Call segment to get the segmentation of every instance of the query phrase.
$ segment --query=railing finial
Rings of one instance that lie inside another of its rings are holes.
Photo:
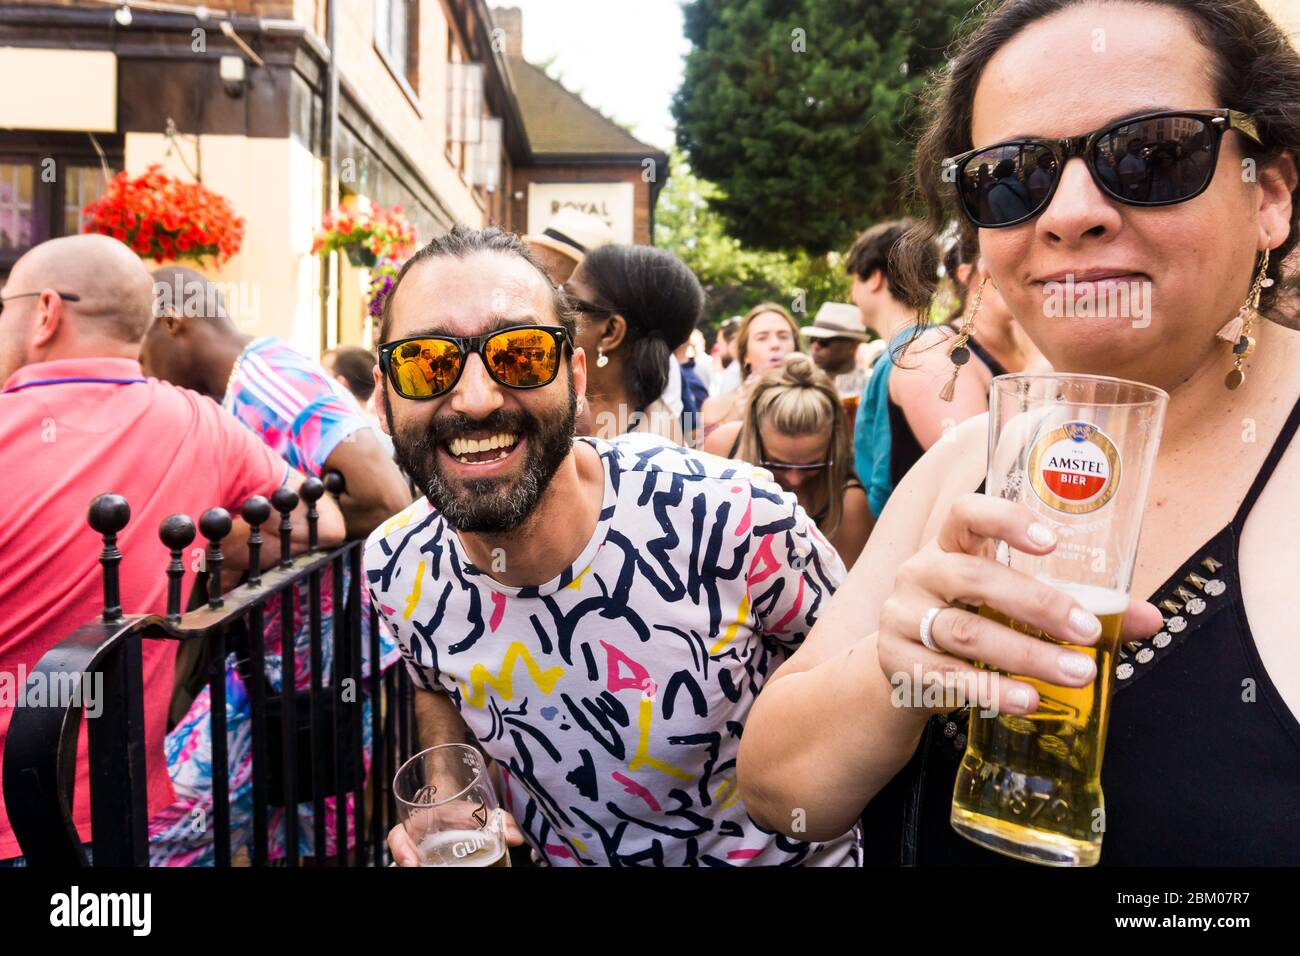
[[[298,494],[287,487],[281,486],[272,494],[271,503],[282,517],[279,526],[281,550],[280,567],[288,567],[291,563],[291,541],[292,523],[289,517],[298,504]]]
[[[209,544],[207,560],[209,608],[218,608],[223,605],[221,572],[224,559],[220,546],[220,541],[229,534],[232,528],[232,519],[228,511],[222,508],[210,508],[200,517],[199,528]]]
[[[320,479],[313,477],[308,477],[302,483],[299,489],[299,495],[308,505],[307,513],[308,525],[308,544],[309,550],[314,551],[318,549],[318,534],[317,530],[318,512],[315,503],[325,494],[325,486]]]
[[[130,518],[130,506],[122,495],[107,493],[94,498],[89,506],[88,519],[89,526],[103,537],[103,548],[100,558],[102,569],[104,599],[103,618],[104,622],[114,622],[122,619],[122,614],[118,568],[123,555],[117,547],[117,534],[125,528]]]
[[[260,529],[271,515],[271,505],[263,496],[252,496],[244,504],[241,510],[241,517],[250,527],[248,546],[249,555],[248,584],[255,586],[261,583],[261,557],[260,552],[263,541]]]
[[[323,479],[324,487],[330,494],[336,498],[342,497],[346,489],[346,482],[342,473],[336,470],[330,470],[325,473]]]
[[[194,523],[188,515],[176,514],[163,519],[159,528],[159,539],[170,550],[170,560],[167,570],[168,584],[167,615],[173,622],[181,618],[182,583],[184,574],[183,551],[195,539],[196,531]]]

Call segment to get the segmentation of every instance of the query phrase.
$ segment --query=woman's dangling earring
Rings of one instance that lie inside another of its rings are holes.
[[[1244,361],[1253,353],[1256,343],[1251,333],[1257,313],[1262,290],[1273,285],[1274,281],[1266,276],[1270,257],[1270,250],[1266,248],[1245,302],[1234,317],[1219,330],[1216,337],[1232,344],[1232,351],[1235,356],[1234,366],[1225,377],[1225,385],[1230,391],[1238,388],[1245,382]]]
[[[609,358],[604,353],[602,348],[598,347],[598,358],[595,364],[597,368],[603,368],[607,366],[609,362]]]
[[[960,329],[958,335],[950,349],[948,354],[953,367],[951,377],[938,394],[941,401],[950,402],[953,398],[957,379],[961,369],[970,359],[970,351],[967,344],[973,332],[975,320],[981,307],[983,287],[988,280],[987,273],[981,280],[976,292],[973,307]]]

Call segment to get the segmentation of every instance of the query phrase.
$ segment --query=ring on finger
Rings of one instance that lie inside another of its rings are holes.
[[[920,641],[927,649],[939,653],[944,653],[933,640],[932,631],[934,621],[940,612],[947,609],[947,606],[937,606],[929,609],[922,618],[919,630]]]

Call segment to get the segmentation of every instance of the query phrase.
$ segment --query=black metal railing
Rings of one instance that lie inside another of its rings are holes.
[[[283,807],[284,864],[299,866],[298,806],[312,806],[312,845],[317,864],[326,864],[326,798],[335,797],[336,865],[386,865],[386,833],[396,816],[388,782],[415,745],[411,684],[403,667],[380,670],[380,629],[375,609],[369,609],[368,675],[362,669],[361,540],[325,552],[318,547],[316,503],[327,490],[341,496],[343,476],[330,472],[324,482],[310,477],[298,489],[308,508],[309,551],[290,558],[291,517],[300,495],[286,488],[246,501],[240,515],[250,525],[248,569],[244,584],[223,592],[221,540],[231,533],[232,517],[218,507],[202,514],[197,529],[205,539],[206,604],[182,614],[183,553],[196,537],[191,517],[175,514],[162,522],[158,535],[170,553],[166,615],[123,615],[120,598],[117,537],[131,518],[128,502],[116,494],[99,495],[90,505],[88,522],[102,537],[103,612],[99,619],[76,630],[42,657],[28,681],[61,687],[72,680],[87,688],[101,674],[103,700],[97,717],[87,721],[93,866],[143,866],[149,863],[142,658],[143,640],[209,641],[207,685],[210,694],[213,858],[218,867],[232,862],[226,688],[227,652],[236,651],[249,696],[252,764],[251,864],[268,865],[270,810]],[[9,822],[29,865],[74,867],[89,865],[72,813],[82,699],[15,709],[5,743],[2,783]],[[305,589],[310,637],[310,686],[306,708],[296,685],[295,619]],[[277,693],[266,678],[264,609],[279,600],[281,688]],[[261,568],[262,529],[274,509],[280,516],[281,561],[271,569]],[[332,588],[332,660],[325,666],[321,591],[326,575]],[[370,700],[369,773],[365,772],[362,698]]]

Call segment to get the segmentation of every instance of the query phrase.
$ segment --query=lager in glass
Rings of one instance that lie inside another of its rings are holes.
[[[1064,687],[1016,675],[1008,675],[1034,685],[1040,698],[1039,710],[1024,716],[972,710],[966,748],[954,790],[951,821],[958,833],[992,850],[1028,861],[1056,865],[1094,865],[1100,857],[1105,821],[1101,769],[1121,626],[1127,608],[1141,522],[1168,396],[1160,389],[1103,376],[1021,374],[995,377],[991,386],[989,457],[985,492],[1022,503],[1057,534],[1058,546],[1045,556],[1027,554],[998,541],[997,560],[1067,594],[1102,622],[1102,635],[1094,646],[1070,645],[1095,660],[1098,677],[1085,687]],[[1040,640],[1064,643],[989,606],[980,614]]]

